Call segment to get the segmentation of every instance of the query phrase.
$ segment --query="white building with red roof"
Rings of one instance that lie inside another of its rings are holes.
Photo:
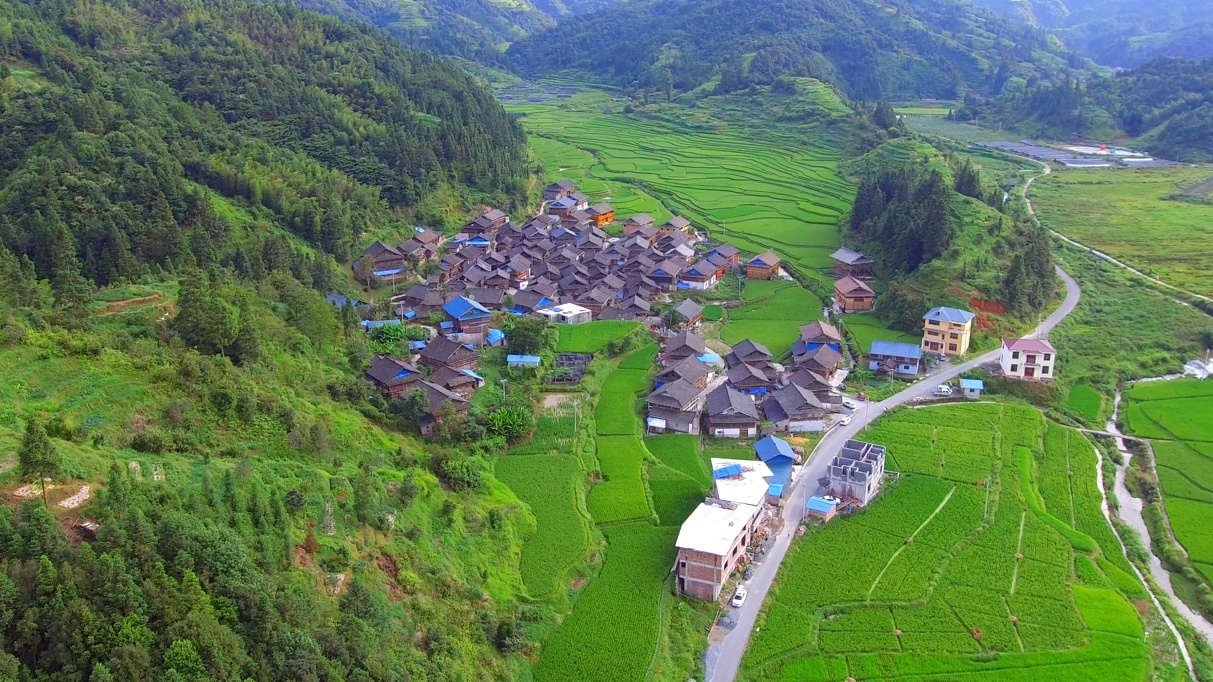
[[[1032,381],[1051,381],[1055,376],[1056,350],[1047,340],[1031,338],[1011,339],[1003,338],[1001,347],[1000,362],[1003,375],[1007,377]]]

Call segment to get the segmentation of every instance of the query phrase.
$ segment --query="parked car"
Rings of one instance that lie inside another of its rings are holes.
[[[935,389],[934,394],[936,396],[944,397],[948,397],[952,395],[952,388],[946,384],[942,384]]]
[[[841,426],[845,426],[850,424],[853,418],[849,415],[847,415],[838,420],[837,424]]]
[[[848,399],[844,399],[842,402],[843,407],[853,410],[857,409],[858,405],[854,400]]]
[[[739,586],[736,590],[732,598],[730,603],[733,608],[739,608],[743,606],[747,595],[747,591],[743,586]]]

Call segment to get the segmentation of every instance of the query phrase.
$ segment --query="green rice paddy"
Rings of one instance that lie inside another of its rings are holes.
[[[729,309],[727,323],[720,330],[720,339],[732,346],[747,338],[764,345],[776,356],[788,351],[798,337],[800,326],[821,318],[822,304],[818,298],[793,281],[750,281],[746,286],[743,305]]]
[[[889,446],[889,468],[902,473],[868,508],[811,531],[788,552],[744,660],[741,679],[799,681],[973,679],[1005,681],[1030,679],[1132,681],[1145,679],[1150,663],[1141,620],[1127,597],[1143,596],[1143,588],[1132,579],[1116,539],[1101,513],[1094,448],[1078,431],[1046,424],[1039,413],[1025,405],[978,404],[899,410],[875,423],[861,436]],[[1080,564],[1078,583],[1070,568]]]
[[[1213,521],[1213,419],[1213,382],[1183,379],[1138,384],[1128,391],[1127,417],[1130,430],[1137,435],[1151,439],[1165,510],[1176,538],[1200,570],[1213,581],[1213,537],[1208,530]]]

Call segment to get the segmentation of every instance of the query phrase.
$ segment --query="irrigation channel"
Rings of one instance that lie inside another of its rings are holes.
[[[1146,547],[1150,548],[1151,540],[1149,529],[1144,520],[1142,500],[1131,495],[1125,484],[1126,476],[1133,454],[1126,446],[1125,437],[1117,428],[1117,419],[1122,398],[1119,390],[1114,399],[1114,410],[1105,428],[1107,433],[1113,435],[1115,444],[1123,459],[1123,464],[1116,466],[1114,494],[1118,508],[1117,517],[1138,535]],[[1184,618],[1195,629],[1213,646],[1213,625],[1203,616],[1192,609],[1178,597],[1172,586],[1171,575],[1154,553],[1149,552],[1150,574],[1154,581],[1170,598],[1175,608]],[[1186,647],[1168,616],[1163,611],[1163,617],[1178,639],[1186,661],[1191,666]],[[1111,522],[1111,512],[1106,501],[1109,491],[1105,491],[1104,512]],[[1099,482],[1102,488],[1102,474]],[[1102,457],[1098,461],[1102,467]]]

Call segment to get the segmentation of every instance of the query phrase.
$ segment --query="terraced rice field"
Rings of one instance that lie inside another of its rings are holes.
[[[800,326],[821,318],[822,302],[796,282],[784,281],[751,281],[747,283],[744,295],[745,305],[729,309],[727,323],[720,328],[720,339],[732,346],[747,338],[764,345],[777,357],[789,350],[798,337]]]
[[[589,546],[589,533],[587,523],[578,503],[578,486],[586,477],[577,456],[558,455],[516,455],[499,458],[495,464],[494,475],[512,490],[528,507],[535,518],[536,529],[522,541],[521,570],[524,585],[531,596],[540,597],[557,591],[570,567],[584,560]]]
[[[719,239],[727,239],[743,250],[757,253],[771,248],[805,272],[829,266],[828,256],[839,244],[836,220],[849,209],[855,187],[837,174],[838,151],[815,140],[774,140],[720,122],[710,133],[666,120],[602,113],[605,99],[601,93],[588,92],[575,96],[560,106],[508,106],[511,111],[526,114],[521,123],[533,139],[550,140],[567,146],[562,147],[547,141],[532,143],[539,154],[569,165],[570,170],[553,176],[597,180],[617,188],[620,183],[643,187],[655,197]],[[594,163],[576,155],[569,147],[591,153]],[[638,199],[635,206],[653,214],[652,206]]]
[[[869,351],[872,341],[877,340],[883,340],[917,344],[921,342],[921,335],[912,335],[886,328],[882,322],[872,313],[857,313],[842,317],[842,324],[852,336],[859,352],[865,354]]]
[[[631,321],[600,320],[577,325],[558,325],[558,338],[555,350],[559,352],[586,353],[597,353],[601,351],[612,341],[640,327],[639,323]]]
[[[978,404],[898,411],[874,424],[860,436],[888,445],[892,468],[903,475],[867,509],[810,532],[789,551],[743,662],[743,680],[976,680],[1143,680],[1150,664],[1141,620],[1126,596],[1141,596],[1143,589],[1129,574],[1118,544],[1101,514],[1093,448],[1077,431],[1045,424],[1039,412],[1022,405]]]
[[[1208,168],[1179,167],[1168,169],[1099,169],[1057,172],[1040,178],[1032,185],[1031,196],[1038,215],[1045,225],[1083,244],[1108,254],[1162,281],[1202,295],[1213,295],[1213,276],[1208,267],[1213,254],[1213,206],[1189,201],[1178,201],[1171,198],[1192,186],[1209,180],[1213,175]]]
[[[1165,509],[1176,538],[1199,569],[1213,582],[1213,536],[1208,532],[1213,520],[1213,418],[1213,381],[1181,380],[1137,384],[1128,393],[1129,400],[1127,413],[1130,430],[1137,435],[1151,439]]]

